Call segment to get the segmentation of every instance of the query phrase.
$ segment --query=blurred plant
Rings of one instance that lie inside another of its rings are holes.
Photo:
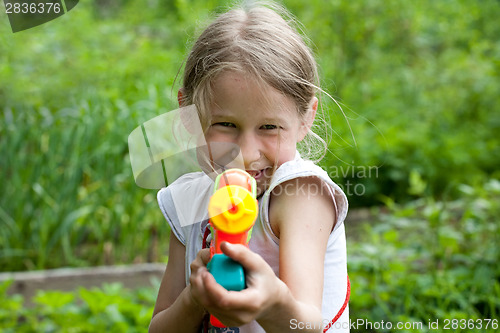
[[[212,11],[221,12],[232,0],[126,1],[83,1],[69,14],[48,24],[13,35],[6,20],[0,27],[0,173],[3,187],[0,196],[0,271],[164,260],[167,247],[168,229],[155,202],[155,193],[135,187],[131,172],[126,143],[128,134],[141,123],[176,107],[176,91],[180,85],[178,74],[198,24],[209,18]],[[326,168],[378,167],[376,176],[341,175],[335,179],[340,185],[359,184],[363,194],[349,196],[351,206],[371,206],[390,201],[396,203],[429,196],[436,199],[460,197],[460,183],[475,187],[491,177],[499,178],[500,150],[498,135],[500,123],[497,107],[500,103],[500,26],[496,23],[500,13],[498,2],[493,0],[476,1],[456,0],[450,2],[386,0],[383,6],[372,0],[349,1],[287,0],[285,4],[303,24],[317,54],[324,88],[342,103],[354,136],[339,109],[323,95],[322,105],[335,132],[329,147],[331,152],[321,164]]]
[[[0,286],[0,329],[4,332],[87,332],[144,332],[149,325],[153,310],[156,294],[152,288],[142,288],[134,290],[125,289],[119,284],[109,284],[99,288],[86,289],[82,288],[73,292],[49,291],[39,291],[32,301],[35,304],[31,307],[23,307],[23,298],[19,295],[7,296],[5,290],[10,283],[5,283]]]
[[[497,319],[497,324],[500,316],[500,251],[498,247],[500,235],[497,217],[500,213],[500,180],[491,180],[483,186],[473,187],[466,185],[460,187],[465,198],[456,201],[440,202],[429,199],[422,199],[403,205],[393,204],[390,212],[381,215],[376,219],[360,226],[355,235],[350,235],[350,229],[348,224],[348,263],[352,289],[350,304],[350,316],[353,323],[362,318],[365,322],[422,323],[423,330],[397,330],[397,332],[449,332],[443,327],[444,319]],[[143,288],[132,291],[124,288],[118,283],[88,290],[81,288],[74,292],[40,291],[33,299],[34,307],[23,307],[23,298],[19,295],[7,296],[6,291],[10,283],[2,283],[0,287],[0,329],[4,332],[93,332],[97,331],[128,332],[144,331],[150,320],[157,292],[156,288]],[[439,329],[428,330],[429,321],[440,320]],[[478,330],[482,332],[497,332],[491,325],[489,330]],[[393,330],[366,330],[376,332],[395,331]]]
[[[348,242],[349,270],[352,283],[351,318],[368,318],[373,322],[384,320],[408,322],[422,322],[426,328],[429,321],[451,319],[500,319],[500,269],[498,265],[500,258],[500,233],[497,217],[500,213],[500,181],[491,180],[483,186],[471,187],[467,185],[459,186],[465,198],[456,201],[446,202],[437,202],[431,199],[421,199],[403,206],[394,205],[390,213],[380,215],[380,219],[364,224],[355,242]]]

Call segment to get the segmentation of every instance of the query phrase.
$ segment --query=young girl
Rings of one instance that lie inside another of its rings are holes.
[[[213,192],[214,182],[202,172],[187,174],[158,193],[159,204],[171,228],[169,259],[160,288],[149,332],[320,332],[337,317],[331,331],[349,332],[347,300],[349,292],[346,264],[345,234],[343,222],[347,212],[347,200],[341,189],[329,179],[326,172],[312,162],[304,160],[296,149],[298,144],[312,135],[311,129],[319,105],[315,93],[319,89],[315,59],[301,37],[282,16],[289,17],[283,9],[253,4],[241,9],[234,9],[218,17],[201,35],[194,45],[186,63],[183,85],[178,94],[179,106],[196,105],[207,143],[227,143],[239,146],[245,170],[256,179],[259,213],[248,247],[225,243],[221,246],[224,254],[243,264],[248,287],[240,292],[228,291],[216,283],[206,267],[210,255],[208,249],[202,249],[208,221],[185,221],[191,216],[207,212],[208,200]],[[212,314],[230,328],[207,327],[206,313]],[[182,201],[190,205],[174,205]]]

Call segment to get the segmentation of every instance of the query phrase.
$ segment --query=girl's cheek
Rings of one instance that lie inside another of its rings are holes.
[[[296,146],[294,145],[292,146],[280,145],[276,153],[277,159],[277,167],[281,166],[282,164],[292,160],[295,158],[296,150]]]
[[[210,141],[217,142],[232,142],[235,140],[234,136],[227,133],[218,132],[213,130],[209,130],[206,135],[205,137],[207,142],[212,142]]]

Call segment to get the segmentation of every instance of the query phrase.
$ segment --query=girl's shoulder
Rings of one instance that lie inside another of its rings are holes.
[[[305,177],[314,177],[319,179],[321,184],[326,186],[303,186],[304,182],[299,183],[293,190],[306,192],[311,195],[323,194],[318,191],[325,191],[332,199],[332,204],[335,208],[336,215],[337,219],[336,228],[343,222],[347,214],[348,208],[348,203],[347,198],[343,190],[331,179],[326,171],[311,161],[302,159],[297,152],[295,159],[284,163],[277,169],[273,176],[269,187],[263,195],[261,209],[264,216],[268,216],[268,213],[271,194],[276,195],[278,192],[287,190],[287,186],[280,186],[281,184]]]
[[[193,195],[199,196],[206,192],[207,189],[211,189],[213,186],[213,180],[204,173],[202,172],[194,172],[192,173],[184,174],[166,187],[160,189],[159,193],[170,193],[170,195],[177,197],[183,197],[187,196],[190,197]]]
[[[181,228],[203,221],[208,215],[206,208],[211,195],[213,191],[213,180],[202,172],[196,172],[183,175],[165,188],[160,189],[157,195],[158,203],[162,212],[171,225]]]

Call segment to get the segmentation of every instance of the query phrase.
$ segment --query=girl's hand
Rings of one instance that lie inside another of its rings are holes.
[[[226,325],[232,327],[241,326],[266,315],[279,302],[281,295],[286,289],[286,285],[276,277],[270,266],[257,254],[242,245],[224,242],[221,246],[222,251],[228,256],[243,265],[245,271],[247,288],[241,291],[229,291],[218,284],[206,268],[210,256],[208,249],[200,251],[191,265],[190,289],[193,299],[200,305]]]

